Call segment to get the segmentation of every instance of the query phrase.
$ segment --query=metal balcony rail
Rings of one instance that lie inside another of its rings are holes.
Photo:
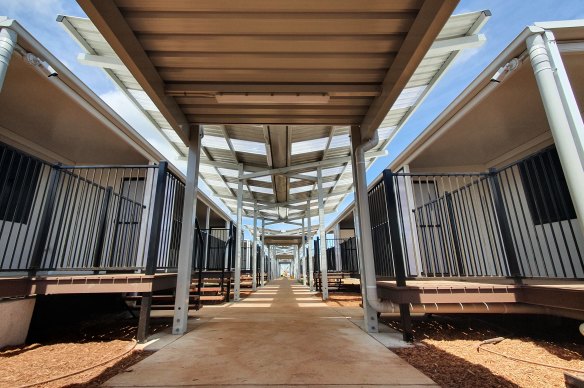
[[[358,254],[356,240],[353,236],[353,238],[326,238],[327,272],[346,272],[359,273]],[[315,255],[314,270],[316,272],[320,272],[320,250],[319,248],[320,240],[318,236],[314,242]],[[338,255],[340,258],[340,263],[337,259]]]
[[[232,228],[211,228],[209,229],[201,229],[201,233],[203,238],[203,252],[206,252],[203,267],[204,271],[220,271],[225,270],[229,271],[233,266],[233,259],[229,249],[232,236]]]
[[[175,271],[177,267],[184,193],[184,182],[167,168],[167,162],[161,162],[157,165],[135,166],[104,165],[94,166],[67,166],[51,164],[4,144],[0,144],[0,275],[13,275],[17,273],[35,274],[45,272],[141,272],[152,274],[158,271]]]
[[[313,241],[314,247],[314,264],[313,266],[314,272],[320,272],[320,238],[318,237]],[[327,252],[327,272],[337,272],[336,266],[337,268],[336,263],[335,254],[333,251],[329,251],[328,246],[328,238],[326,242],[327,246],[326,254]]]
[[[548,149],[503,168],[485,173],[431,173],[419,174],[384,172],[383,180],[369,191],[376,273],[381,277],[494,277],[584,279],[584,235],[575,221],[575,213],[555,149]]]

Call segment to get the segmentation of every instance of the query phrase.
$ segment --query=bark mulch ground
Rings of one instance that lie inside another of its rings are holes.
[[[151,352],[131,350],[135,343],[133,339],[136,333],[137,319],[119,317],[110,319],[78,322],[74,325],[63,325],[34,334],[32,342],[23,346],[0,349],[0,387],[12,388],[28,386],[43,387],[97,387],[115,375],[126,370],[139,361],[148,356]],[[119,355],[123,356],[79,374],[40,385],[38,383],[85,369],[109,360]],[[172,320],[153,318],[151,323],[153,332],[162,330],[170,326]]]
[[[74,313],[79,305],[71,308],[67,307],[68,303],[61,302],[62,309],[56,311],[54,303],[44,308],[46,315],[38,318],[33,323],[27,344],[22,346],[0,349],[0,388],[12,388],[28,386],[43,387],[97,387],[117,374],[130,370],[131,366],[148,356],[151,352],[131,350],[134,346],[138,320],[124,311],[115,313],[101,313],[85,312],[84,317],[78,319]],[[172,318],[151,318],[151,330],[152,334],[170,327],[172,323]],[[39,383],[91,367],[102,363],[120,355],[122,356],[104,364],[81,373],[41,385]],[[245,289],[241,291],[241,298],[249,296],[252,291]],[[80,306],[93,305],[86,302]],[[60,318],[51,319],[51,314]],[[112,302],[107,299],[106,304]]]
[[[361,295],[351,292],[329,292],[329,298],[324,302],[328,305],[334,307],[361,307]],[[318,298],[322,298],[322,294],[320,293],[315,294]]]
[[[544,387],[564,387],[564,371],[515,360],[487,352],[490,350],[510,357],[577,370],[584,370],[584,338],[579,333],[578,326],[580,322],[564,319],[537,316],[491,315],[453,315],[447,316],[415,317],[413,323],[415,346],[407,348],[391,349],[397,354],[443,387],[527,387],[531,388]],[[331,292],[326,303],[334,307],[345,306],[349,307],[360,306],[361,294],[348,292]],[[382,316],[382,321],[396,330],[401,330],[398,318]],[[485,344],[477,351],[480,342],[502,336],[504,341],[494,344]]]
[[[511,359],[504,356],[571,369],[584,370],[584,345],[581,337],[578,333],[577,323],[573,321],[555,321],[542,317],[511,316],[451,317],[420,318],[414,320],[416,346],[410,348],[392,349],[398,355],[423,372],[443,387],[564,387],[564,370],[551,368]],[[498,337],[506,338],[499,343],[482,345],[479,352],[477,348],[481,342]],[[391,326],[399,330],[398,320],[385,320]],[[503,355],[494,354],[487,351],[493,351]]]

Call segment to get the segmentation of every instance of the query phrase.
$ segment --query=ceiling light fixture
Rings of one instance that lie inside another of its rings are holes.
[[[229,94],[216,94],[215,96],[217,103],[222,104],[301,104],[328,104],[330,100],[330,96],[327,94],[247,94]]]

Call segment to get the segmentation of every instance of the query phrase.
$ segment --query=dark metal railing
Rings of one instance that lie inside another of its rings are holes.
[[[132,165],[66,166],[48,163],[4,144],[0,144],[0,274],[76,271],[90,272],[103,271],[154,273],[158,271],[175,271],[178,264],[184,195],[184,181],[169,170],[166,161],[155,165]]]
[[[356,238],[326,238],[327,267],[328,272],[346,272],[359,273],[358,255],[356,242]],[[320,272],[320,251],[319,247],[320,239],[318,238],[314,241],[315,257],[314,268],[315,272]],[[337,261],[337,256],[341,258]]]
[[[433,173],[417,174],[384,172],[384,179],[369,191],[376,272],[378,276],[387,277],[408,277],[512,277],[517,279],[530,277],[547,278],[584,278],[584,235],[578,226],[568,190],[554,149],[548,149],[499,170],[492,170],[487,173]],[[403,266],[403,272],[395,266]]]
[[[342,271],[354,273],[359,273],[359,265],[357,244],[356,237],[344,239],[340,242],[340,247]]]
[[[327,247],[326,251],[327,261],[327,272],[333,272],[338,271],[337,267],[336,258],[336,253],[334,250],[334,241],[327,238],[325,243]],[[313,241],[314,247],[314,272],[320,272],[320,238],[318,237]]]
[[[208,229],[202,229],[201,232],[203,236],[204,244],[204,248],[207,252],[206,256],[207,261],[204,265],[204,270],[209,271],[215,271],[228,270],[231,266],[230,261],[231,261],[228,248],[230,244],[231,233],[231,229],[227,228],[212,228]]]

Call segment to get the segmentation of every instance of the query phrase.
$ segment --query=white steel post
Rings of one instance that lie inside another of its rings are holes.
[[[191,283],[193,246],[195,229],[197,197],[201,138],[203,133],[200,126],[196,125],[190,127],[189,145],[187,164],[187,171],[184,198],[178,268],[173,324],[173,334],[180,335],[184,334],[187,330],[188,311],[189,305]]]
[[[242,238],[243,234],[242,225],[243,190],[243,179],[241,179],[243,172],[243,164],[239,164],[239,175],[237,197],[236,243],[235,265],[234,284],[234,301],[236,302],[240,300],[241,264],[242,266]]]
[[[320,254],[321,290],[322,288],[322,300],[328,300],[328,274],[326,250],[326,238],[324,214],[324,203],[322,183],[322,169],[318,167],[317,172],[318,195],[319,217],[319,228],[320,242],[319,246]]]
[[[360,280],[364,318],[364,325],[367,332],[378,332],[379,328],[378,322],[377,311],[370,305],[368,295],[370,289],[376,293],[377,288],[374,262],[373,257],[373,248],[367,188],[364,152],[357,152],[357,148],[362,146],[360,140],[360,127],[351,127],[352,170],[355,194],[354,220],[355,228],[355,236],[357,240],[360,274]],[[367,279],[372,279],[371,284],[368,284]]]
[[[542,34],[533,35],[527,38],[527,45],[534,73],[559,157],[580,226],[584,231],[584,193],[581,188],[584,177],[584,127],[580,113],[574,114],[567,111],[575,100],[568,78],[557,72],[566,73],[558,51],[553,57],[553,65],[550,47],[557,49],[555,42],[550,39],[551,33],[548,33],[548,37],[545,41]]]
[[[277,260],[277,253],[276,246],[272,246],[272,280],[277,279],[279,274],[279,264]]]
[[[341,271],[343,270],[342,266],[341,253],[341,249],[340,242],[341,240],[340,223],[337,223],[334,228],[334,239],[335,261],[336,266],[335,270],[337,271]]]
[[[252,269],[252,291],[257,291],[257,211],[258,213],[257,203],[254,203],[254,208],[253,231],[253,238],[252,251],[250,256],[252,261],[251,265]]]
[[[299,248],[299,246],[295,245],[294,246],[295,259],[296,267],[296,279],[297,281],[300,280],[301,274]]]
[[[309,283],[310,291],[315,291],[314,280],[314,275],[313,256],[311,256],[311,246],[313,242],[312,240],[311,213],[311,202],[310,197],[307,201],[308,223],[308,228],[307,233],[308,237],[307,242],[308,246],[307,253],[307,257],[309,262],[308,266],[309,274]]]
[[[273,247],[274,246],[270,245],[268,247],[268,262],[269,266],[268,271],[268,281],[271,281],[273,278]]]
[[[207,207],[205,226],[205,228],[207,232],[205,236],[204,263],[203,269],[207,271],[208,263],[208,256],[209,248],[208,250],[210,231],[210,214],[211,210],[210,207]]]
[[[301,245],[302,253],[302,281],[304,286],[308,285],[307,284],[307,270],[306,266],[307,262],[306,257],[306,235],[305,222],[303,217],[302,222],[302,241]]]
[[[262,218],[262,224],[261,245],[261,250],[260,271],[260,283],[262,287],[265,286],[265,281],[264,277],[265,271],[265,257],[266,253],[265,248],[265,219]]]

